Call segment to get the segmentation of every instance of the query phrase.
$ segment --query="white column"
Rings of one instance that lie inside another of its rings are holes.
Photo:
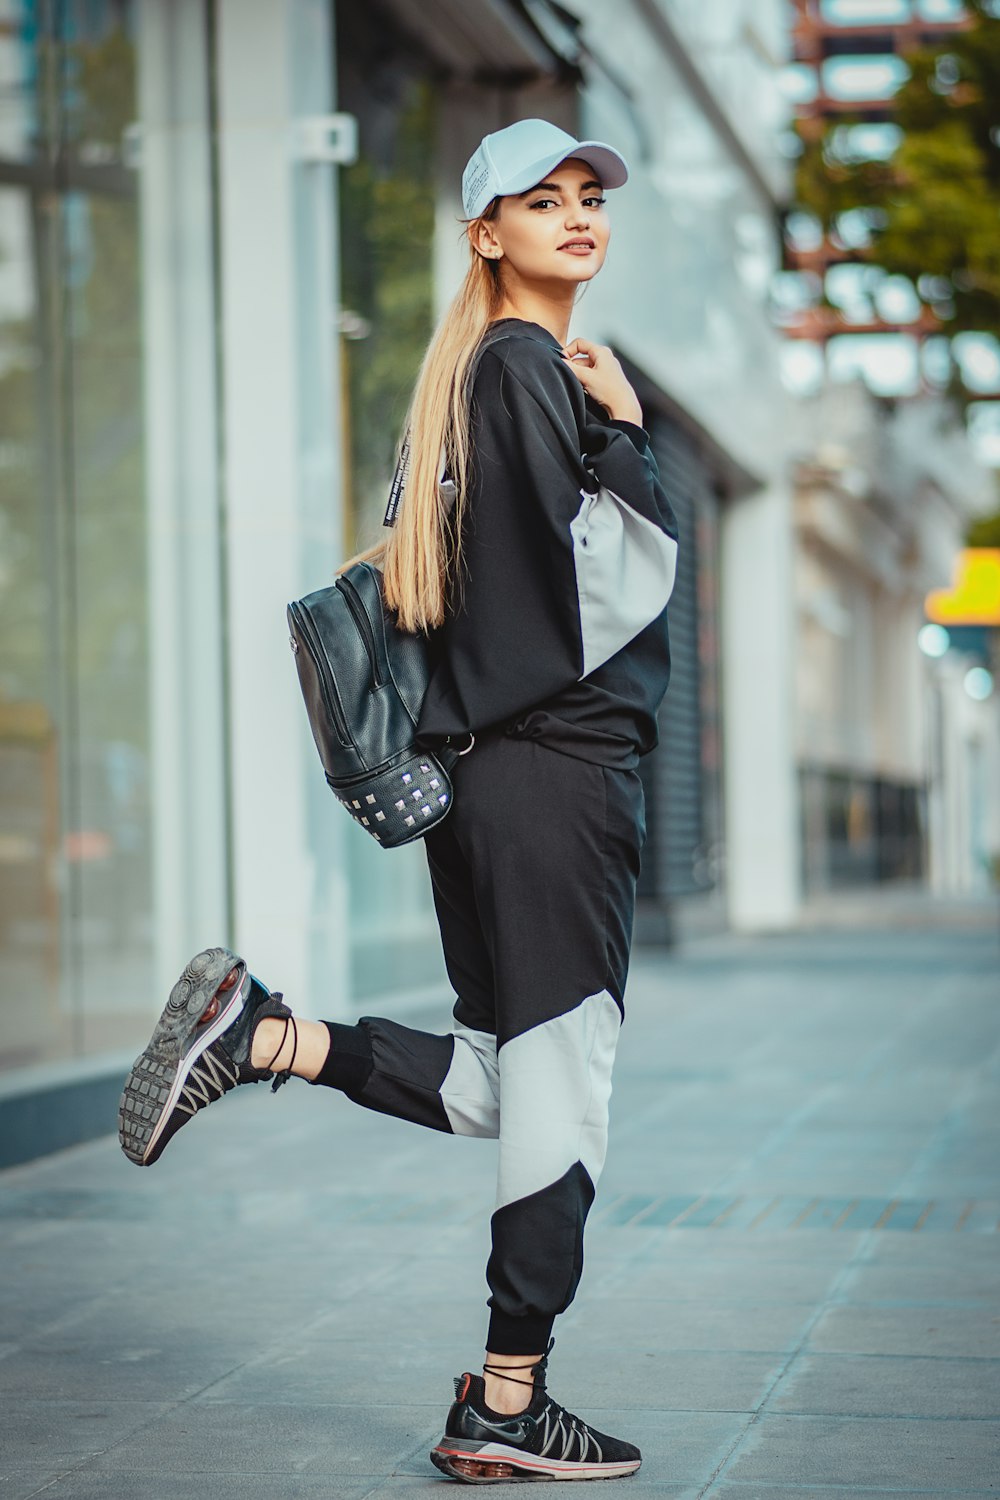
[[[777,484],[731,504],[723,512],[721,523],[721,612],[727,867],[727,893],[731,926],[749,932],[786,928],[795,922],[801,902],[799,813],[795,750],[793,537],[790,495]]]
[[[138,29],[140,131],[133,142],[140,186],[144,364],[145,478],[148,509],[151,753],[156,992],[162,994],[174,982],[183,963],[199,948],[227,941],[227,796],[225,780],[222,622],[218,605],[221,573],[215,371],[210,140],[203,0],[141,0]]]
[[[333,109],[332,49],[329,0],[218,0],[219,203],[224,379],[225,465],[235,929],[236,943],[265,981],[284,990],[299,1010],[332,1017],[346,1004],[347,948],[341,817],[326,789],[308,727],[287,640],[286,602],[332,581],[340,557],[341,503],[338,481],[336,330],[334,318],[335,166],[300,159],[297,121]]]

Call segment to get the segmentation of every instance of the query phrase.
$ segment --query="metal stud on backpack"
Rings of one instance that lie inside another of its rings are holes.
[[[426,751],[415,743],[416,726],[431,670],[425,636],[399,630],[383,596],[381,572],[370,562],[359,562],[340,575],[334,584],[288,604],[287,614],[290,642],[312,732],[328,784],[343,807],[383,847],[397,847],[422,836],[450,811],[453,793],[450,773],[459,755],[472,748]]]

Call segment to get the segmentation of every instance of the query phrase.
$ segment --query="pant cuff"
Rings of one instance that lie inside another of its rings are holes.
[[[517,1355],[529,1355],[543,1353],[547,1350],[552,1331],[554,1316],[533,1316],[515,1317],[492,1308],[486,1348],[491,1353]]]
[[[352,1096],[362,1091],[373,1069],[373,1056],[369,1031],[362,1025],[348,1026],[343,1024],[323,1021],[330,1035],[329,1052],[313,1084],[336,1088]]]

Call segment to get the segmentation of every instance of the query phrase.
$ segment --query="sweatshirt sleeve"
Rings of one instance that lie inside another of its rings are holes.
[[[582,387],[554,350],[535,341],[514,338],[492,346],[481,359],[473,392],[473,476],[463,537],[464,568],[454,616],[446,624],[442,671],[434,673],[418,727],[422,734],[469,732],[512,717],[567,688],[599,667],[662,613],[673,587],[677,525],[660,484],[645,433],[633,424],[603,422],[590,415]]]

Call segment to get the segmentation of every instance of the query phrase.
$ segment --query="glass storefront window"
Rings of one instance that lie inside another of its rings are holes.
[[[397,57],[380,69],[374,49],[379,41],[372,33],[375,23],[346,7],[338,7],[338,106],[356,117],[359,131],[359,158],[340,175],[341,289],[341,348],[346,466],[345,545],[352,550],[377,538],[399,437],[412,387],[433,328],[434,155],[435,98],[430,79],[418,70],[403,71]]]
[[[0,0],[0,75],[5,85],[0,121],[0,934],[0,1067],[130,1047],[148,1028],[152,925],[149,745],[148,532],[144,476],[143,360],[138,164],[135,158],[137,5],[134,0],[91,0],[50,5],[33,0]]]
[[[60,838],[59,674],[57,657],[56,592],[49,566],[54,552],[53,516],[43,501],[50,482],[37,277],[38,217],[26,192],[2,184],[0,194],[0,822],[0,1067],[29,1062],[68,1041],[59,1006],[60,902],[58,888]]]
[[[338,6],[337,11],[338,107],[357,117],[360,155],[340,176],[341,346],[345,516],[344,555],[377,541],[408,401],[434,324],[433,247],[434,239],[436,102],[431,79],[415,52],[404,62],[399,49],[387,49],[378,21],[363,7]],[[422,843],[388,856],[366,837],[347,839],[352,941],[351,992],[359,997],[399,987],[421,987],[444,976]]]

